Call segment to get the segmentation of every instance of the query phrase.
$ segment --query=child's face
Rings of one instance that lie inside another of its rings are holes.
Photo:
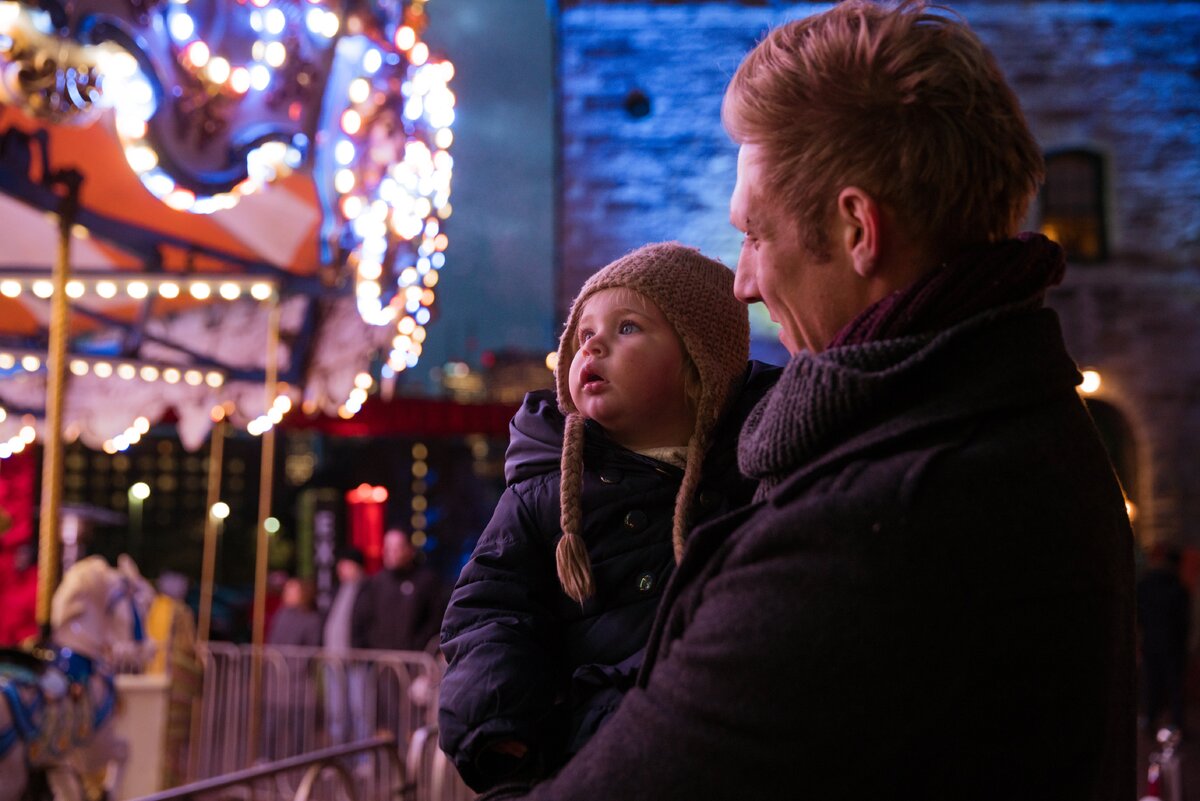
[[[599,291],[585,301],[577,326],[576,352],[570,366],[569,383],[571,398],[582,415],[599,423],[617,443],[634,450],[686,444],[694,428],[694,417],[684,389],[684,349],[676,332],[655,304],[633,290],[613,288]]]

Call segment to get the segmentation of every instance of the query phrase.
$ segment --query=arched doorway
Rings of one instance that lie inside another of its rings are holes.
[[[1087,398],[1085,402],[1101,437],[1128,501],[1134,503],[1135,512],[1130,517],[1136,517],[1136,505],[1141,499],[1139,483],[1140,478],[1138,468],[1137,445],[1133,430],[1123,412],[1111,403],[1095,398]]]

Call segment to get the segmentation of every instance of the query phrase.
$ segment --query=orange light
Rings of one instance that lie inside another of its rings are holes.
[[[196,40],[189,44],[185,50],[185,54],[188,60],[195,68],[199,69],[203,68],[208,64],[210,57],[210,51],[208,46],[203,40]]]
[[[412,48],[416,41],[416,35],[414,29],[406,25],[398,28],[394,37],[394,41],[398,49],[402,51],[407,51]]]

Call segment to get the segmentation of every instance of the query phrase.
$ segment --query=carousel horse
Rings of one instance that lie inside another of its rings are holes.
[[[122,555],[120,568],[112,568],[101,556],[91,556],[76,563],[65,573],[51,603],[52,639],[28,651],[0,650],[0,768],[0,801],[11,801],[48,795],[58,800],[100,798],[117,786],[129,749],[111,726],[117,701],[113,674],[116,665],[135,670],[149,657],[142,626],[154,591],[129,558]],[[103,777],[91,787],[89,777]]]

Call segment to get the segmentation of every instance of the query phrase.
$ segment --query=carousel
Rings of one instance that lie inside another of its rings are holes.
[[[0,799],[113,797],[128,750],[113,731],[114,673],[122,664],[139,670],[151,657],[144,631],[155,593],[130,560],[112,568],[99,556],[64,562],[63,447],[71,441],[114,455],[133,446],[154,425],[171,420],[187,449],[210,448],[198,640],[202,646],[209,634],[224,439],[235,426],[260,439],[261,449],[252,644],[262,645],[275,430],[288,414],[356,415],[371,392],[417,364],[433,316],[439,273],[446,266],[454,117],[453,66],[421,40],[428,21],[425,0],[121,0],[0,2],[0,473],[41,446],[36,608],[37,646],[0,655]],[[33,531],[0,534],[0,583],[6,579],[17,539]],[[251,667],[253,688],[261,683],[261,666]]]

